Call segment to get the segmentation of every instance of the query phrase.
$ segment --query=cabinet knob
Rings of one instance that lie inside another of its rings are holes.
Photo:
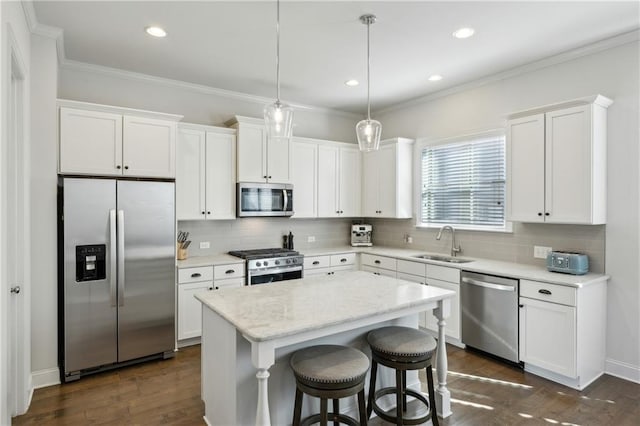
[[[202,211],[201,214],[204,215],[205,213],[205,211]]]
[[[265,179],[268,177],[265,175],[262,177]]]
[[[374,262],[375,264],[379,264],[382,262],[379,260],[375,260]]]
[[[129,168],[129,166],[125,165],[124,168],[126,170],[130,169]]]
[[[523,304],[519,304],[519,307],[522,308],[525,306]]]
[[[550,216],[550,213],[549,212],[545,212],[545,216]]]
[[[542,212],[538,212],[538,216],[542,216],[543,215]]]
[[[215,289],[218,290],[219,288],[219,286],[216,286]]]
[[[341,214],[344,213],[341,209],[340,212]]]
[[[341,212],[338,210],[335,212],[338,214]]]
[[[117,165],[116,167],[117,169],[121,169],[121,165]]]
[[[207,211],[207,214],[209,215],[212,213],[209,211]]]

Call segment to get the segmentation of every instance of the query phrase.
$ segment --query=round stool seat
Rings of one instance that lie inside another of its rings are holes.
[[[437,344],[434,338],[428,333],[424,331],[412,328],[397,326],[389,326],[374,330],[368,333],[367,338],[369,344],[372,350],[393,356],[430,358],[437,348]]]
[[[297,379],[310,387],[335,388],[349,387],[363,379],[369,368],[369,358],[359,350],[349,347],[334,345],[319,345],[303,349],[294,353],[290,360],[290,365]]]

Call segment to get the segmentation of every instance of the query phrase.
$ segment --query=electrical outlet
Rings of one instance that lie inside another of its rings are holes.
[[[408,244],[412,244],[413,242],[413,237],[408,234],[407,235],[406,233],[404,238],[406,243]]]
[[[534,258],[546,259],[548,253],[552,251],[552,247],[538,246],[534,246]]]
[[[315,242],[315,236],[308,236],[307,238],[307,242],[311,243],[314,242]]]
[[[199,246],[201,250],[202,249],[209,249],[210,247],[210,242],[206,241],[204,242],[200,242]]]

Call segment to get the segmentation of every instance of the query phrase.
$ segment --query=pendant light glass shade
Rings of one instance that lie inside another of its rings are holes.
[[[277,3],[277,10],[276,31],[277,35],[276,58],[277,100],[272,104],[265,106],[264,111],[264,117],[267,133],[267,137],[271,139],[290,139],[292,135],[293,119],[293,113],[294,111],[292,107],[280,101],[280,28],[280,9],[278,0]]]
[[[367,26],[367,119],[358,122],[356,126],[356,134],[360,151],[365,152],[379,150],[382,128],[380,121],[372,120],[370,116],[370,30],[370,25],[375,23],[376,19],[375,15],[362,15],[359,20]]]

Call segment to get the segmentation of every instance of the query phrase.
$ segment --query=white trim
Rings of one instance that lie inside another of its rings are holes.
[[[60,380],[59,369],[56,367],[50,368],[32,372],[31,375],[32,388],[37,389],[60,384]]]
[[[607,358],[605,361],[605,373],[609,375],[636,383],[640,383],[640,366],[635,365]]]
[[[188,129],[191,130],[204,131],[208,131],[225,134],[236,135],[237,131],[238,130],[225,127],[214,126],[183,122],[179,122],[178,125],[178,130]]]
[[[442,138],[433,139],[425,138],[417,138],[418,146],[420,151],[427,146],[431,147],[432,146],[454,144],[458,142],[463,143],[468,143],[470,138],[476,138],[496,136],[503,136],[506,138],[506,128],[494,128],[492,129],[486,129],[475,131],[471,131],[467,133],[460,135]]]
[[[130,108],[98,104],[86,102],[61,99],[57,99],[57,106],[96,111],[127,115],[165,120],[179,122],[183,117],[183,115],[151,111],[135,109]]]
[[[473,89],[498,81],[510,78],[579,58],[590,55],[640,40],[640,30],[636,29],[629,32],[624,33],[580,47],[570,50],[536,61],[510,69],[505,71],[492,74],[436,92],[397,103],[388,107],[373,111],[377,115],[381,115],[425,103],[454,94]]]

